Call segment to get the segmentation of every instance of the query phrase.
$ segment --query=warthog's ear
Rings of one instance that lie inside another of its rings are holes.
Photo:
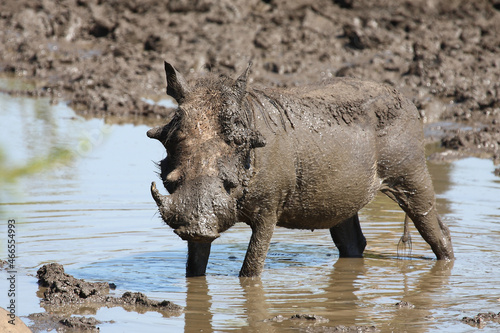
[[[252,64],[252,62],[250,61],[245,71],[238,77],[234,83],[233,87],[234,87],[236,94],[239,100],[243,99],[246,93],[246,90],[247,82],[249,74]]]
[[[181,104],[189,92],[188,86],[186,82],[180,73],[170,64],[165,61],[164,64],[166,74],[167,86],[166,91],[168,95],[172,97],[176,100],[178,104]]]

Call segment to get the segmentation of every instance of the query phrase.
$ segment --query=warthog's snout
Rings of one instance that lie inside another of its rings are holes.
[[[175,203],[170,194],[169,196],[160,194],[156,187],[155,181],[151,183],[151,193],[158,207],[163,220],[168,224],[181,239],[185,240],[205,243],[209,243],[219,237],[218,225],[216,222],[215,214],[192,214],[193,210],[197,210],[195,207],[191,207],[190,212],[186,213],[181,207]],[[187,203],[182,200],[180,206]]]
[[[212,230],[202,230],[199,228],[191,228],[188,226],[181,226],[173,231],[182,239],[188,241],[192,241],[204,243],[210,243],[219,237],[221,235],[217,232]]]

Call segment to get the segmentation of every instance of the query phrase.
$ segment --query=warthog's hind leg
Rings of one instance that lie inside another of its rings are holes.
[[[400,177],[394,182],[386,182],[386,187],[381,191],[398,203],[400,207],[404,210],[426,242],[430,245],[432,250],[438,259],[445,259],[450,260],[454,258],[450,232],[447,226],[440,220],[435,205],[435,195],[430,176],[426,168],[424,169],[414,168],[412,173],[407,173],[404,177]]]
[[[352,218],[347,219],[333,227],[329,229],[334,242],[339,251],[339,257],[349,257],[358,258],[363,256],[363,253],[366,246],[366,240],[361,229],[358,214],[355,214]]]

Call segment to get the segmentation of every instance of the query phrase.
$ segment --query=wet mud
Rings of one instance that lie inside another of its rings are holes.
[[[47,312],[31,314],[27,317],[35,323],[29,327],[35,332],[55,329],[59,331],[72,331],[76,330],[95,331],[99,330],[98,326],[101,322],[92,317],[78,316],[72,316],[81,312],[86,314],[90,312],[95,314],[100,307],[122,307],[127,311],[134,311],[140,313],[144,313],[148,311],[156,311],[167,317],[178,316],[182,313],[183,308],[169,301],[159,301],[151,300],[145,295],[139,292],[125,292],[120,298],[108,295],[110,289],[116,288],[113,283],[99,282],[90,282],[78,279],[64,272],[64,267],[56,262],[42,266],[37,272],[38,283],[40,287],[39,293],[43,295],[40,304]]]
[[[477,327],[481,329],[485,327],[487,324],[487,322],[495,322],[500,323],[500,312],[498,313],[488,312],[486,313],[478,313],[476,316],[472,317],[465,317],[462,319],[462,323],[463,322],[474,327]]]
[[[285,317],[281,315],[276,316],[272,318],[265,320],[265,322],[275,322],[280,323],[284,321],[288,321],[292,322],[292,325],[299,328],[301,332],[316,333],[325,332],[323,333],[332,332],[346,332],[344,333],[353,332],[365,333],[370,332],[381,332],[374,326],[349,326],[339,325],[331,327],[319,326],[320,324],[329,322],[330,321],[326,318],[312,314],[296,314],[289,317]]]
[[[30,326],[32,332],[41,332],[52,331],[54,330],[58,332],[79,332],[83,331],[88,332],[99,332],[99,328],[98,326],[101,322],[92,317],[76,316],[68,317],[60,314],[50,313],[38,313],[30,314],[28,317],[34,324]]]
[[[412,99],[428,123],[441,120],[465,123],[466,127],[443,130],[442,147],[465,154],[492,158],[497,164],[500,160],[500,3],[496,0],[465,1],[426,0],[393,2],[385,0],[260,1],[173,0],[123,1],[70,0],[49,1],[9,0],[0,3],[0,71],[31,81],[33,87],[9,92],[33,96],[49,96],[55,100],[65,100],[80,113],[95,116],[168,116],[171,111],[159,105],[146,102],[143,98],[164,98],[163,59],[170,60],[182,72],[192,77],[211,71],[234,76],[245,68],[250,59],[254,64],[251,77],[255,84],[282,86],[298,86],[337,76],[348,76],[389,83]],[[452,154],[434,157],[446,161]]]

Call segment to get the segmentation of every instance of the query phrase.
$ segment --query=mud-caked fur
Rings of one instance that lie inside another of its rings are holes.
[[[342,257],[361,257],[366,243],[359,224],[358,211],[372,200],[377,191],[382,191],[399,204],[439,259],[454,259],[449,230],[440,220],[435,207],[435,197],[424,154],[422,125],[419,112],[409,100],[389,86],[348,78],[338,78],[321,84],[287,89],[260,89],[247,87],[250,66],[235,80],[224,76],[205,78],[188,85],[172,65],[165,63],[168,94],[176,99],[179,107],[169,124],[149,130],[147,135],[162,142],[168,155],[160,164],[162,181],[170,196],[161,195],[153,182],[151,190],[163,219],[182,238],[188,241],[187,276],[205,275],[211,242],[237,222],[247,223],[253,231],[240,276],[257,276],[261,273],[275,226],[300,229],[329,229]]]

